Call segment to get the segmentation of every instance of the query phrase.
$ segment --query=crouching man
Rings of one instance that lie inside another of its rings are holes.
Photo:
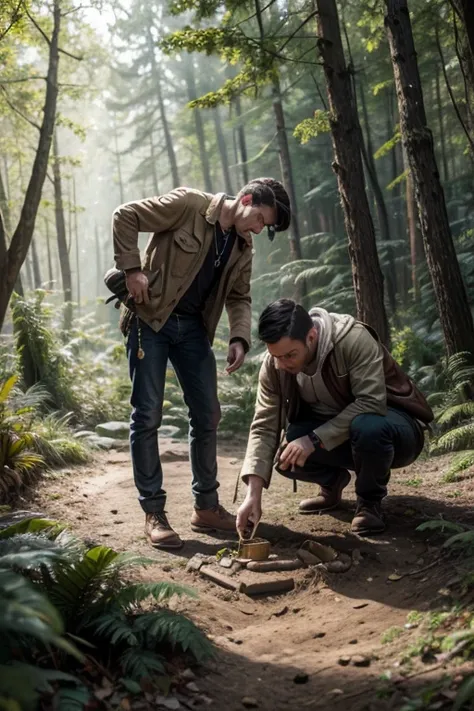
[[[320,485],[319,495],[299,502],[300,514],[318,514],[335,508],[340,504],[343,490],[350,482],[349,470],[354,471],[357,505],[351,528],[358,535],[371,535],[385,531],[385,522],[381,503],[386,494],[391,469],[410,465],[423,450],[425,426],[434,416],[424,397],[382,344],[372,329],[348,315],[330,313],[319,307],[308,312],[290,299],[281,299],[268,305],[259,318],[259,337],[267,346],[268,352],[261,367],[256,407],[241,477],[248,486],[246,497],[238,512],[237,527],[240,533],[260,518],[262,490],[269,487],[273,466],[286,477]]]

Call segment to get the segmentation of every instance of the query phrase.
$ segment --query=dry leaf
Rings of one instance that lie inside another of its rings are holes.
[[[396,574],[394,573],[388,576],[388,580],[393,581],[398,581],[402,579],[403,577],[402,575]]]

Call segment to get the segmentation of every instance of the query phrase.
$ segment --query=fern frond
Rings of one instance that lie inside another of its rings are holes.
[[[432,455],[437,455],[454,451],[458,451],[470,449],[474,449],[474,422],[451,430],[444,434],[435,441],[432,446],[431,451]]]
[[[1,527],[1,523],[2,519],[0,519],[0,539],[9,538],[17,534],[32,533],[32,534],[47,531],[53,537],[61,532],[65,527],[64,525],[52,520],[40,518],[27,518],[2,528]],[[8,516],[6,517],[8,521]]]
[[[199,663],[213,654],[213,646],[204,634],[191,620],[180,614],[167,609],[161,609],[154,612],[140,615],[135,618],[134,626],[141,632],[146,635],[147,646],[155,646],[161,642],[166,641],[173,647],[179,646],[183,651],[189,651]]]
[[[450,537],[443,545],[445,547],[466,548],[470,552],[472,551],[472,547],[474,543],[474,530],[467,530]]]
[[[443,410],[437,419],[437,424],[444,428],[442,429],[456,425],[467,419],[474,419],[474,401],[469,401],[453,405]]]
[[[116,611],[102,615],[88,625],[91,628],[99,635],[107,638],[112,645],[118,644],[124,642],[129,646],[137,646],[139,641],[125,615],[119,611]]]
[[[445,482],[449,483],[458,479],[458,475],[474,465],[474,449],[465,451],[454,457],[449,468],[446,472],[443,478]]]
[[[163,663],[164,659],[152,651],[148,650],[138,649],[131,647],[122,654],[119,660],[124,675],[138,681],[155,673],[164,674],[165,670]]]
[[[127,607],[133,605],[137,605],[149,597],[155,598],[159,603],[169,599],[174,595],[182,596],[186,595],[190,597],[196,598],[197,594],[192,588],[174,583],[164,582],[158,583],[146,583],[128,584],[120,590],[114,596],[114,602],[122,607]]]

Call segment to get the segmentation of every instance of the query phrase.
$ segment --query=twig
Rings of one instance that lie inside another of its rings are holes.
[[[40,131],[40,127],[35,122],[30,119],[14,106],[10,100],[9,100],[7,92],[3,85],[0,86],[5,95],[5,100],[8,106],[16,113],[31,125],[39,131]]]
[[[313,10],[306,18],[297,28],[294,32],[290,34],[286,40],[280,47],[278,50],[279,54],[291,40],[304,25],[308,23],[312,18],[316,16],[317,12]]]
[[[49,38],[41,27],[29,12],[26,6],[24,4],[24,9],[26,14],[30,20],[43,37],[48,44],[48,46],[51,42],[50,38]]]
[[[11,21],[10,23],[0,35],[0,41],[3,40],[3,39],[13,26],[17,20],[18,18],[18,13],[23,0],[20,0],[17,7],[13,12]]]
[[[32,80],[41,79],[46,81],[47,77],[39,75],[32,75],[34,76],[23,77],[25,78],[11,79],[2,79],[1,83],[4,84],[9,84],[26,82]]]
[[[58,47],[58,51],[63,54],[77,61],[82,61],[83,59],[83,57],[77,56],[63,49]]]
[[[436,560],[425,566],[417,570],[402,574],[402,577],[417,575],[433,567],[440,562],[440,558],[437,558]]]

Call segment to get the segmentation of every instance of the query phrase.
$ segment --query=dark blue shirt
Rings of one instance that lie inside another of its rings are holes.
[[[202,312],[206,301],[215,285],[218,283],[232,251],[236,237],[236,232],[233,226],[228,233],[224,233],[218,221],[215,226],[215,235],[211,246],[205,258],[201,268],[188,289],[175,307],[174,312],[179,315],[192,315]],[[219,262],[216,267],[216,260],[219,255]]]

